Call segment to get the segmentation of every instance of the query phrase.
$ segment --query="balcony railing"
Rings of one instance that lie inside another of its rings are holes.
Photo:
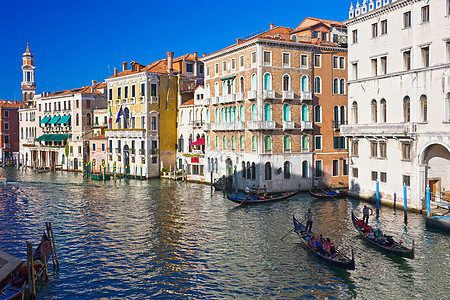
[[[139,149],[139,155],[145,155],[145,149]]]
[[[212,97],[212,105],[218,105],[219,103],[219,98],[217,95],[216,97]]]
[[[312,100],[312,93],[310,92],[306,92],[302,91],[301,94],[301,100],[303,101],[307,101]]]
[[[252,91],[248,91],[248,99],[251,100],[256,100],[257,98],[257,91],[255,90],[250,90]]]
[[[195,128],[200,127],[202,127],[204,122],[202,121],[193,121],[190,125]]]
[[[203,130],[205,131],[209,131],[211,128],[211,124],[210,123],[207,123],[203,124]]]
[[[222,103],[231,103],[235,101],[235,94],[227,94],[229,95],[225,95],[221,96],[219,102]]]
[[[417,123],[384,123],[380,124],[365,124],[343,125],[340,126],[340,134],[343,136],[405,136],[413,134],[417,132]]]
[[[263,90],[263,99],[274,99],[275,97],[275,91],[273,90]]]
[[[245,122],[227,122],[225,123],[212,123],[211,126],[211,130],[216,131],[227,131],[244,130],[245,128]]]
[[[105,132],[105,136],[109,138],[144,138],[145,136],[145,129],[106,129]]]
[[[115,153],[120,153],[120,148],[115,148]]]
[[[301,121],[301,129],[302,131],[307,130],[311,130],[313,129],[313,125],[312,121]]]
[[[284,91],[283,90],[282,95],[283,100],[293,100],[295,99],[295,95],[293,91]]]
[[[247,124],[247,129],[252,130],[271,130],[276,128],[276,122],[274,121],[248,121]]]
[[[208,106],[211,104],[211,98],[206,98],[205,101],[205,105]]]
[[[294,121],[283,121],[283,130],[291,130],[295,128],[295,124]]]
[[[244,101],[244,92],[239,92],[237,93],[236,94],[236,101],[241,102],[239,101]]]
[[[149,99],[149,103],[153,104],[157,103],[157,97],[155,96],[150,96]]]
[[[109,148],[108,146],[107,151],[107,152],[111,154],[112,152],[112,148]]]

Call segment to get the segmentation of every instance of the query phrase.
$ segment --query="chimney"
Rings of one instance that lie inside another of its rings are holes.
[[[114,68],[114,76],[117,76],[118,74],[118,72],[116,68]]]
[[[168,62],[167,60],[168,68],[168,73],[171,75],[173,75],[173,58],[174,52],[167,52]]]
[[[140,64],[136,64],[136,71],[139,72],[140,72],[140,68],[141,68]]]
[[[206,57],[206,53],[203,53],[202,57],[204,57],[202,58]]]
[[[127,70],[127,62],[124,62],[122,63],[123,67],[123,71]]]
[[[274,29],[274,23],[270,23],[270,30]]]
[[[193,53],[194,55],[194,59],[197,60],[197,54],[199,53],[195,52]]]
[[[92,86],[95,86],[97,82],[96,80],[92,80]]]

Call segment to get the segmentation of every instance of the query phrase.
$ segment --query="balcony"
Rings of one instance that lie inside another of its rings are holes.
[[[202,121],[194,121],[190,124],[193,128],[197,128],[202,127],[204,122]]]
[[[125,138],[144,138],[145,136],[145,129],[109,129],[105,130],[105,136],[109,138],[120,138],[118,139]]]
[[[417,132],[417,123],[382,123],[380,124],[365,124],[343,125],[340,126],[340,132],[342,136],[410,136]]]
[[[4,148],[7,149],[11,148],[11,144],[9,143],[4,143]]]
[[[217,97],[212,97],[212,105],[218,105],[219,103],[219,98],[221,97],[215,96]]]
[[[248,99],[251,100],[256,100],[257,98],[257,91],[255,90],[250,90],[252,91],[248,91]]]
[[[235,94],[227,94],[229,95],[225,95],[221,96],[219,101],[221,104],[232,103],[235,101]]]
[[[340,130],[340,126],[342,125],[346,125],[347,123],[344,121],[338,121],[334,120],[333,122],[332,120],[333,125],[333,129],[336,131],[339,131]]]
[[[115,153],[120,153],[120,148],[115,148]]]
[[[211,98],[206,98],[205,101],[205,103],[203,103],[207,106],[209,106],[211,103]]]
[[[288,100],[293,100],[295,99],[295,95],[293,91],[283,91],[282,94],[283,101]]]
[[[295,129],[295,125],[294,121],[283,121],[283,130],[291,130]]]
[[[275,121],[248,121],[247,124],[247,129],[252,130],[272,130],[276,128],[276,124]]]
[[[145,149],[139,149],[139,155],[145,155]]]
[[[212,123],[211,126],[211,130],[216,131],[229,131],[244,130],[245,128],[245,122],[228,122],[226,123]]]
[[[108,153],[112,154],[112,148],[109,148],[108,146],[107,151]]]
[[[240,102],[243,101],[244,101],[244,92],[239,92],[237,93],[236,94],[236,101]]]
[[[313,125],[312,121],[301,121],[301,130],[303,131],[307,130],[311,130],[313,129]]]
[[[301,95],[301,99],[299,100],[304,101],[308,101],[312,100],[312,93],[310,92],[303,92],[302,90]]]
[[[210,123],[206,123],[204,124],[203,125],[203,131],[209,131],[211,128],[211,124]]]
[[[263,99],[275,99],[275,91],[273,90],[263,90]]]
[[[156,104],[157,102],[157,97],[155,96],[150,96],[149,99],[149,103],[152,104]]]

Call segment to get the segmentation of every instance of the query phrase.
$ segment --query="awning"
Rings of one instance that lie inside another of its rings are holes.
[[[45,134],[35,139],[40,142],[45,141],[61,141],[66,140],[69,136],[69,134]]]
[[[65,115],[63,116],[62,116],[60,120],[59,120],[57,124],[66,124],[69,120],[71,117],[70,115]]]
[[[44,117],[40,122],[40,124],[46,124],[50,119],[50,117]]]
[[[189,144],[190,146],[197,145],[205,145],[205,138],[203,138],[205,137],[201,138],[198,140]]]
[[[226,80],[233,79],[237,76],[231,76],[229,77],[219,79],[223,81]]]
[[[56,124],[60,118],[60,116],[55,116],[51,118],[51,120],[47,123],[50,124]]]

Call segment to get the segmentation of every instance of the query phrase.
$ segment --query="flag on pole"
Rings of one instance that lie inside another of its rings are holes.
[[[112,122],[112,114],[111,107],[109,107],[109,122],[108,122],[111,126]]]
[[[124,113],[123,112],[122,105],[119,111],[117,116],[116,123],[119,123],[120,121],[120,115],[121,117]]]

